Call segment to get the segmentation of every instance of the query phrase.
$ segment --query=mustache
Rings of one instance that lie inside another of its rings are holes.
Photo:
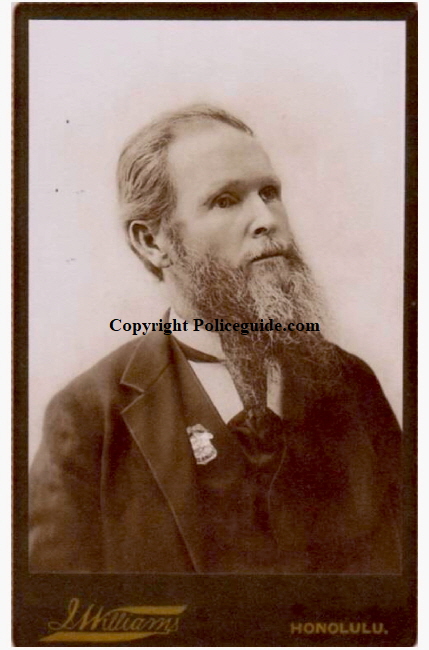
[[[302,268],[304,265],[302,258],[295,243],[291,242],[286,248],[282,243],[271,240],[263,244],[262,248],[260,250],[249,253],[245,256],[240,265],[241,268],[248,268],[253,262],[275,257],[281,257],[292,264],[296,268]]]

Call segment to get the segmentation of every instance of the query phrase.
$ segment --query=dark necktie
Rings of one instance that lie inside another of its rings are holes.
[[[237,438],[246,456],[251,463],[259,467],[267,465],[275,458],[284,445],[284,424],[281,418],[268,408],[261,413],[255,414],[251,411],[242,411],[229,421],[228,428]]]

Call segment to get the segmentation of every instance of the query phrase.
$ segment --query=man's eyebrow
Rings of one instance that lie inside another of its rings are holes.
[[[206,192],[202,200],[203,204],[207,205],[217,196],[225,192],[232,191],[239,191],[245,189],[249,186],[254,186],[274,185],[276,188],[281,189],[281,182],[278,176],[274,174],[261,177],[256,180],[249,181],[242,179],[230,179],[215,185]]]

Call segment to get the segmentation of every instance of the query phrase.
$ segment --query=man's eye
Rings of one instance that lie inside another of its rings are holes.
[[[272,186],[268,186],[263,188],[260,192],[259,194],[263,201],[268,202],[272,201],[277,200],[280,198],[280,192],[279,188],[273,185]]]
[[[230,195],[223,195],[218,197],[217,197],[213,203],[214,207],[217,207],[222,209],[226,209],[231,207],[237,203],[236,199]]]

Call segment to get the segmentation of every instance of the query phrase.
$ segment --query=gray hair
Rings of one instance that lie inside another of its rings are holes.
[[[150,228],[153,234],[157,233],[161,225],[169,222],[176,203],[176,192],[169,175],[167,158],[169,145],[176,139],[179,125],[204,120],[211,120],[223,123],[253,136],[253,131],[242,121],[222,109],[204,104],[199,104],[165,114],[144,127],[128,140],[120,156],[117,171],[117,184],[121,218],[127,231],[130,223],[135,220],[144,221]],[[147,259],[143,259],[144,264],[157,278],[162,279],[162,271],[156,267]],[[129,242],[134,250],[129,237]]]

